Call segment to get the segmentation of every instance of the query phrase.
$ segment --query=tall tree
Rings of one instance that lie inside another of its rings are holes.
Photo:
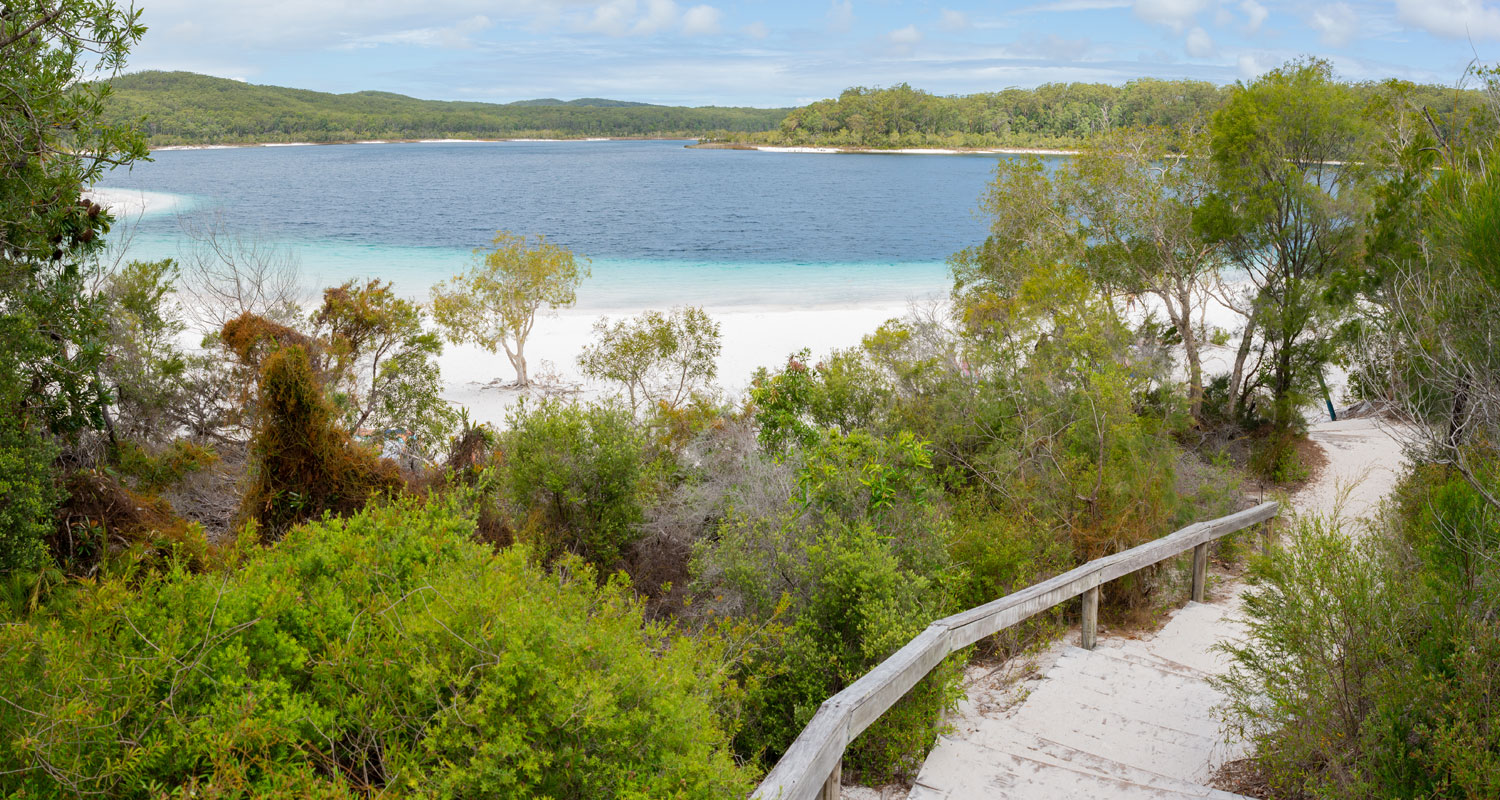
[[[589,271],[587,258],[581,261],[569,250],[547,242],[543,236],[529,237],[500,232],[489,249],[476,250],[477,261],[469,271],[432,287],[432,314],[448,340],[456,344],[472,342],[491,352],[503,349],[516,372],[516,387],[530,386],[524,349],[540,310],[570,306],[576,301],[576,288]]]
[[[1342,273],[1358,265],[1362,256],[1363,224],[1369,210],[1369,166],[1362,160],[1369,134],[1356,94],[1335,81],[1330,63],[1320,60],[1293,61],[1248,84],[1237,85],[1210,123],[1212,156],[1217,172],[1217,192],[1202,205],[1199,221],[1205,231],[1224,244],[1234,263],[1245,272],[1252,287],[1237,304],[1247,318],[1230,383],[1231,410],[1255,386],[1264,384],[1272,398],[1271,422],[1281,431],[1296,427],[1300,405],[1320,382],[1322,370],[1335,353],[1331,334],[1341,312],[1332,286]],[[1264,377],[1247,375],[1245,366],[1258,335],[1268,372]]]
[[[82,199],[82,191],[112,165],[126,164],[147,154],[142,140],[133,130],[103,122],[103,101],[110,89],[92,79],[118,73],[131,47],[144,32],[137,10],[120,8],[111,0],[10,0],[0,5],[0,572],[40,565],[47,557],[41,538],[50,527],[56,497],[50,468],[56,451],[52,436],[104,424],[108,395],[99,377],[105,334],[94,254],[111,219],[101,207]]]
[[[1206,143],[1202,136],[1179,136],[1159,130],[1121,132],[1103,138],[1070,165],[1066,172],[1089,245],[1086,259],[1100,284],[1128,294],[1155,296],[1180,337],[1188,373],[1191,413],[1200,418],[1203,392],[1201,344],[1194,316],[1200,318],[1219,276],[1223,246],[1205,236],[1193,225],[1194,209],[1212,190],[1211,166],[1206,157]]]
[[[126,165],[147,154],[138,132],[102,120],[109,84],[96,80],[119,72],[131,47],[144,33],[139,10],[119,7],[113,0],[20,0],[0,5],[0,346],[5,352],[0,359],[0,414],[38,416],[52,430],[64,432],[102,423],[106,395],[96,375],[101,353],[100,296],[93,290],[96,265],[91,257],[112,220],[101,207],[81,198],[82,191],[112,166]]]

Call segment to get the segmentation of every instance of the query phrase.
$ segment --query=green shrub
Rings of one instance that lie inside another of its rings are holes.
[[[52,469],[57,450],[48,439],[26,428],[18,418],[0,412],[0,574],[42,567],[50,561],[46,541],[53,528],[52,513],[61,497],[55,485]]]
[[[1251,636],[1245,644],[1228,648],[1234,663],[1223,684],[1233,698],[1230,719],[1254,744],[1257,762],[1278,796],[1350,799],[1372,797],[1477,798],[1496,796],[1500,781],[1500,680],[1493,667],[1500,657],[1500,625],[1492,612],[1500,603],[1500,572],[1494,565],[1500,546],[1495,513],[1469,484],[1446,467],[1420,466],[1403,480],[1385,525],[1356,541],[1348,529],[1324,520],[1303,520],[1280,551],[1253,564],[1254,589],[1245,596]]]
[[[546,562],[562,551],[573,552],[603,570],[615,568],[626,549],[639,537],[649,457],[644,437],[629,411],[608,405],[579,405],[545,401],[534,407],[521,406],[512,413],[500,446],[504,456],[503,479],[509,500],[530,518],[536,553]]]
[[[0,795],[45,798],[99,794],[120,799],[184,796],[282,798],[394,795],[444,798],[511,797],[726,798],[745,794],[748,776],[734,764],[716,707],[722,698],[722,652],[711,642],[696,642],[643,619],[640,605],[622,582],[599,584],[589,568],[569,559],[552,575],[532,566],[523,550],[496,551],[473,540],[472,498],[462,494],[421,505],[409,499],[297,528],[271,549],[247,548],[238,570],[195,575],[184,569],[80,584],[68,605],[0,626]]]
[[[745,668],[757,679],[747,687],[742,730],[734,742],[740,753],[772,764],[811,719],[820,704],[898,650],[946,610],[945,594],[939,582],[902,568],[880,536],[867,525],[848,526],[834,521],[802,550],[782,560],[782,566],[793,572],[787,628],[778,632],[779,641],[751,656]],[[850,745],[844,756],[844,770],[861,781],[880,783],[914,776],[942,728],[941,716],[960,696],[961,659],[954,657],[933,671]]]
[[[1248,465],[1250,471],[1277,484],[1285,485],[1297,483],[1307,479],[1310,471],[1298,451],[1297,442],[1305,438],[1291,432],[1268,431],[1252,444]]]

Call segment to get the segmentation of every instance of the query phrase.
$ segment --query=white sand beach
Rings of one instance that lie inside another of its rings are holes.
[[[117,220],[127,220],[146,215],[176,210],[184,206],[187,200],[184,196],[160,192],[153,192],[125,189],[94,187],[84,192],[83,197],[103,206],[111,212]]]
[[[516,376],[504,353],[491,354],[471,345],[446,347],[440,362],[445,384],[444,398],[468,409],[472,419],[503,425],[507,411],[525,396],[540,397],[551,391],[564,390],[584,399],[599,398],[613,390],[610,386],[585,382],[577,366],[577,357],[594,338],[593,325],[601,316],[594,312],[566,311],[552,317],[539,317],[525,351],[535,389],[527,393],[506,387]],[[730,397],[742,396],[757,366],[775,368],[785,363],[787,356],[803,348],[810,349],[815,360],[833,349],[853,346],[884,322],[908,313],[904,303],[848,307],[765,308],[734,306],[705,309],[721,325],[722,347],[716,384]],[[613,321],[638,312],[610,314]]]

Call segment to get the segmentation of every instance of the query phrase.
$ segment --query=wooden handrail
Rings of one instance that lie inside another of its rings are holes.
[[[1083,647],[1093,649],[1099,586],[1189,550],[1194,550],[1192,599],[1202,601],[1208,543],[1276,516],[1278,503],[1266,502],[1247,510],[1206,522],[1196,523],[1169,535],[1110,556],[1096,559],[1072,570],[983,605],[935,621],[903,647],[852,684],[826,700],[752,795],[757,800],[812,800],[828,787],[823,797],[837,797],[837,785],[844,749],[860,734],[950,654],[1061,603],[1086,593]]]

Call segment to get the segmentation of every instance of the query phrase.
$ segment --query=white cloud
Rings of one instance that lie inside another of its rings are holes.
[[[346,48],[371,47],[384,44],[391,45],[406,45],[452,49],[465,49],[473,46],[472,35],[494,26],[487,16],[477,15],[447,27],[425,27],[359,37],[342,46]]]
[[[1360,21],[1354,10],[1346,2],[1339,2],[1316,9],[1309,18],[1309,25],[1319,33],[1321,42],[1329,47],[1342,47],[1354,39],[1359,29]]]
[[[698,5],[689,9],[683,14],[682,23],[682,30],[685,35],[713,35],[722,32],[722,12],[717,8],[707,5]]]
[[[1057,12],[1087,11],[1094,10],[1104,10],[1130,7],[1133,0],[1057,0],[1059,1],[1024,7],[1012,13]]]
[[[770,32],[767,26],[762,21],[758,21],[750,23],[743,28],[743,32],[748,36],[754,39],[764,39],[768,36]]]
[[[1237,57],[1237,64],[1238,71],[1242,79],[1250,80],[1258,77],[1271,69],[1270,63],[1259,54],[1253,53],[1243,53]]]
[[[1215,45],[1209,34],[1202,27],[1195,27],[1189,31],[1185,41],[1185,49],[1188,55],[1195,58],[1207,58],[1215,55]]]
[[[1093,47],[1093,43],[1088,38],[1068,39],[1050,34],[1040,40],[1032,39],[1018,41],[1013,45],[1017,55],[1067,62],[1080,61]]]
[[[625,36],[631,32],[630,22],[638,10],[636,0],[611,0],[596,7],[592,15],[578,24],[579,29],[613,36]]]
[[[1266,6],[1256,0],[1244,0],[1239,5],[1240,10],[1246,15],[1245,31],[1249,33],[1257,33],[1270,14]]]
[[[1478,39],[1500,39],[1500,10],[1482,0],[1397,0],[1396,5],[1398,19],[1441,37],[1461,39],[1472,37]]]
[[[674,0],[645,0],[644,4],[638,0],[608,0],[596,6],[591,15],[573,18],[573,27],[579,30],[617,37],[655,35],[675,29],[688,36],[713,35],[722,32],[723,12],[711,5],[696,5],[684,11]]]
[[[963,12],[945,8],[941,10],[938,24],[941,29],[947,31],[959,31],[970,27],[970,21],[967,15]]]
[[[631,29],[631,33],[638,35],[648,35],[665,30],[676,25],[680,17],[680,10],[675,0],[647,0],[646,11]]]
[[[907,26],[891,31],[888,35],[889,40],[893,43],[900,45],[910,45],[915,44],[921,41],[923,37],[920,31],[913,25],[907,25]]]
[[[841,33],[849,31],[853,26],[855,18],[851,0],[831,0],[830,9],[827,14],[828,26],[830,30]]]
[[[1208,7],[1208,0],[1135,0],[1133,7],[1135,15],[1145,21],[1164,25],[1177,32],[1185,30],[1198,14]]]

